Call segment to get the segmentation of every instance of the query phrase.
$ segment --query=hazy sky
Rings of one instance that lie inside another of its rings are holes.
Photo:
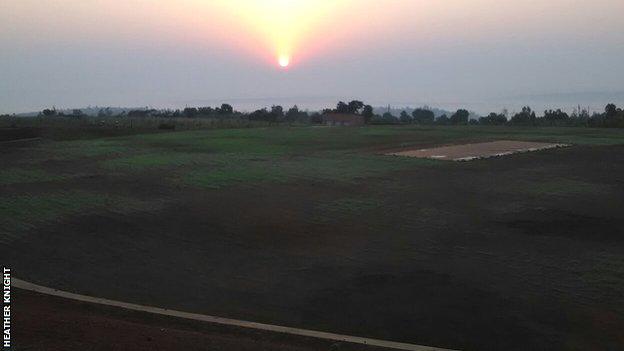
[[[0,112],[24,112],[54,106],[65,108],[95,105],[164,107],[205,104],[227,101],[243,104],[250,101],[298,102],[303,105],[340,98],[360,98],[376,104],[395,103],[436,105],[521,100],[518,96],[573,93],[581,100],[585,93],[622,92],[624,88],[624,1],[618,0],[206,0],[0,0]],[[279,58],[291,61],[288,69],[278,66]]]

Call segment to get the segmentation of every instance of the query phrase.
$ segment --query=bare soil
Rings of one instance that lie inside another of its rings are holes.
[[[410,150],[392,153],[389,155],[422,158],[427,158],[443,160],[462,161],[508,155],[516,153],[542,150],[566,146],[562,144],[532,142],[514,141],[504,141],[458,145],[446,146],[427,149]]]
[[[279,334],[203,323],[124,310],[48,296],[15,288],[13,300],[14,319],[12,321],[14,328],[13,342],[17,350],[44,351],[89,350],[137,351],[218,350],[281,351],[348,350],[381,351],[385,349]]]

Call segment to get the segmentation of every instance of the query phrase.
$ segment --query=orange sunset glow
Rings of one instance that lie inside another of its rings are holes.
[[[256,46],[259,42],[263,51],[274,59],[280,67],[284,68],[290,66],[293,56],[303,56],[306,46],[310,41],[319,39],[314,37],[350,1],[340,0],[268,0],[264,1],[246,0],[219,0],[213,5],[222,13],[226,13],[238,22],[238,24],[247,30],[246,34],[256,41]]]
[[[258,58],[263,58],[266,63],[280,67],[292,66],[294,57],[300,62],[332,47],[341,47],[340,40],[363,32],[362,27],[372,28],[384,18],[396,18],[397,13],[379,7],[374,1],[334,0],[218,0],[211,1],[193,0],[168,1],[168,0],[108,2],[66,0],[52,0],[60,10],[72,7],[72,12],[62,11],[63,21],[53,21],[37,1],[26,0],[11,3],[11,11],[17,13],[28,13],[28,19],[13,23],[11,17],[5,23],[15,30],[24,29],[40,26],[45,27],[48,36],[62,40],[66,38],[87,41],[99,38],[114,38],[124,41],[142,40],[197,45],[201,43],[210,48],[232,48],[241,53],[248,53]],[[76,33],[75,27],[97,13],[96,23]],[[375,20],[368,20],[366,12],[367,8],[377,11]],[[415,8],[416,2],[408,7]]]

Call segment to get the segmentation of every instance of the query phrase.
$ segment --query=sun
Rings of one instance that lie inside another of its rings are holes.
[[[283,68],[287,68],[290,64],[290,57],[284,55],[279,57],[278,62],[279,66]]]
[[[347,10],[352,11],[352,4],[356,0],[213,0],[209,1],[201,0],[184,0],[190,2],[205,3],[215,7],[216,13],[225,11],[228,16],[221,16],[225,21],[223,26],[233,26],[237,31],[239,27],[244,28],[248,35],[251,45],[245,45],[244,41],[235,41],[242,48],[249,48],[255,53],[261,53],[266,62],[276,68],[286,70],[297,65],[310,56],[310,51],[325,46],[312,40],[318,35],[317,30],[324,33],[332,22],[333,18]],[[230,23],[230,18],[236,19],[238,23]]]

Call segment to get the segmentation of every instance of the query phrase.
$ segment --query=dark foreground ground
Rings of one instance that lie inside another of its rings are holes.
[[[15,333],[13,339],[18,346],[14,350],[47,351],[84,350],[97,351],[173,351],[181,350],[190,351],[222,350],[277,351],[348,350],[381,351],[385,349],[299,337],[220,326],[123,310],[57,298],[21,290],[15,290],[12,307],[16,316],[13,320]]]
[[[465,128],[276,129],[179,133],[41,144],[14,148],[0,155],[0,161],[10,169],[0,174],[1,256],[17,278],[77,293],[185,311],[381,339],[467,350],[624,350],[624,134],[615,131],[564,129]],[[380,155],[390,150],[465,142],[513,139],[571,143],[573,147],[463,163],[406,159]],[[80,334],[67,330],[67,340],[88,340],[88,323]],[[34,331],[21,334],[25,341],[40,340]],[[66,322],[80,317],[67,315]]]

